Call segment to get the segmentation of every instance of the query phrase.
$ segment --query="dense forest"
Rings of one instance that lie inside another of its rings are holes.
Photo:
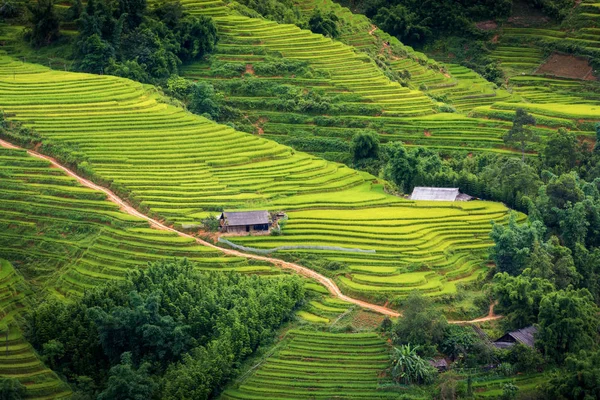
[[[206,398],[213,397],[236,372],[241,362],[259,348],[272,342],[275,331],[291,317],[291,313],[303,300],[304,290],[299,279],[290,278],[265,280],[256,276],[246,277],[239,274],[207,273],[199,272],[184,261],[156,263],[144,270],[134,271],[122,283],[96,288],[74,303],[68,304],[59,301],[42,303],[29,314],[27,336],[49,365],[75,385],[77,398],[120,399],[160,399]]]

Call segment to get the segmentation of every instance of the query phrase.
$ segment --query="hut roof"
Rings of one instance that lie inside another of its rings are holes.
[[[436,358],[434,359],[428,360],[428,363],[434,367],[439,368],[447,368],[448,366],[448,362],[443,358]]]
[[[258,224],[269,224],[270,218],[268,211],[264,210],[259,211],[253,211],[231,212],[223,212],[219,218],[225,220],[226,225],[231,226],[260,225]]]
[[[425,187],[415,187],[410,197],[411,200],[418,200],[441,201],[455,201],[460,193],[458,188],[447,188]]]
[[[538,329],[534,326],[530,326],[525,328],[508,333],[499,339],[494,342],[494,345],[499,348],[506,348],[511,346],[517,342],[521,343],[529,347],[533,348],[535,340],[534,336]]]

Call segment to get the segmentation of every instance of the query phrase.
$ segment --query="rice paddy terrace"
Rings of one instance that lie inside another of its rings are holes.
[[[46,287],[59,297],[82,294],[84,290],[110,280],[122,279],[128,270],[142,266],[152,261],[186,257],[199,268],[269,273],[278,271],[269,266],[257,264],[249,265],[244,258],[222,256],[221,253],[196,244],[194,240],[180,237],[173,233],[151,229],[146,221],[120,211],[117,205],[107,201],[104,193],[83,187],[73,178],[66,176],[62,171],[49,167],[50,163],[29,156],[24,151],[0,148],[0,173],[2,177],[0,189],[0,226],[0,257],[13,261],[34,285]]]
[[[249,376],[235,387],[224,392],[221,399],[304,399],[349,398],[356,399],[371,398],[397,398],[397,393],[377,390],[379,386],[390,382],[383,373],[388,366],[389,354],[388,345],[374,333],[337,334],[297,330],[293,330],[288,332],[281,347]]]
[[[16,379],[26,388],[25,399],[53,399],[70,398],[71,393],[67,385],[62,382],[54,372],[47,368],[39,358],[30,344],[25,340],[19,327],[15,322],[15,317],[26,302],[26,296],[31,292],[21,275],[16,273],[12,265],[4,259],[0,259],[0,345],[2,350],[0,354],[0,376]]]
[[[7,117],[35,130],[43,139],[71,150],[81,170],[127,196],[132,204],[180,228],[198,226],[203,218],[221,209],[254,209],[285,210],[290,218],[282,236],[235,238],[235,242],[262,248],[309,243],[327,247],[321,250],[295,250],[320,254],[327,259],[342,261],[348,270],[339,271],[336,281],[347,292],[384,300],[392,296],[400,296],[412,289],[421,289],[432,295],[455,292],[457,283],[473,280],[483,271],[489,240],[490,220],[505,221],[508,210],[500,204],[486,202],[442,203],[413,202],[385,194],[374,177],[261,138],[236,131],[162,102],[154,89],[121,78],[55,71],[3,57],[0,64],[0,105]],[[83,257],[70,266],[57,285],[59,293],[79,292],[99,279],[122,275],[127,267],[160,257],[186,256],[195,260],[234,266],[243,260],[218,258],[214,252],[162,233],[149,232],[145,223],[118,214],[112,205],[98,201],[95,195],[85,194],[72,203],[71,207],[88,207],[97,218],[109,219],[126,230],[98,229],[70,249],[72,255],[80,251]],[[25,241],[43,241],[45,237],[35,233],[25,216],[39,206],[43,212],[70,205],[41,194],[39,204],[17,203],[26,210],[16,209],[8,221],[24,219],[21,229]],[[35,168],[33,182],[55,185],[66,179],[53,177],[56,171],[36,182]],[[352,253],[329,249],[329,247],[356,248],[372,252]],[[55,267],[44,271],[41,263],[40,275],[49,274]]]
[[[546,51],[546,45],[572,54],[595,57],[600,49],[600,9],[597,3],[584,1],[574,8],[570,23],[583,27],[576,29],[564,29],[551,23],[547,23],[533,27],[520,27],[510,23],[498,30],[499,42],[491,54],[492,58],[497,60],[507,76],[510,87],[525,103],[524,107],[529,109],[543,125],[554,127],[563,127],[573,130],[592,131],[594,123],[599,119],[597,104],[600,100],[600,86],[587,59],[566,54]],[[490,106],[475,109],[473,115],[506,119],[512,116],[513,105],[500,102]]]
[[[209,62],[192,64],[183,69],[184,76],[194,79],[210,80],[226,97],[226,101],[241,110],[253,126],[253,132],[329,159],[340,160],[347,154],[348,142],[358,129],[370,129],[379,133],[382,141],[402,140],[408,145],[420,145],[444,151],[488,151],[510,154],[502,139],[514,114],[513,104],[524,104],[520,92],[511,93],[496,87],[469,69],[453,64],[439,64],[374,28],[366,17],[354,14],[331,1],[302,0],[297,3],[301,10],[309,12],[316,8],[334,11],[343,22],[342,35],[338,42],[291,25],[281,24],[263,19],[240,16],[223,2],[190,0],[183,3],[191,13],[213,16],[218,26],[221,39],[216,53]],[[328,102],[338,104],[338,109],[322,111],[307,109],[302,113],[282,108],[281,98],[260,88],[272,89],[274,85],[288,85],[329,98]],[[551,109],[536,110],[541,122],[537,132],[543,137],[558,126],[568,127],[584,136],[593,136],[593,119],[600,118],[596,113],[589,119],[575,113],[557,119]],[[267,71],[260,66],[274,58],[304,62],[312,71],[304,76]],[[393,74],[409,78],[407,88],[395,82]],[[456,113],[438,112],[449,107],[456,109]],[[238,78],[242,78],[248,85],[241,87]],[[230,69],[226,74],[222,70],[223,63]],[[313,142],[316,137],[319,143],[316,150]]]

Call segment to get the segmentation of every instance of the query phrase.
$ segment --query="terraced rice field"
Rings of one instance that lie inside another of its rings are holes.
[[[419,202],[399,204],[393,207],[360,209],[356,210],[336,210],[332,209],[288,212],[289,218],[281,236],[265,237],[239,237],[234,241],[246,246],[260,248],[301,245],[341,247],[375,251],[375,253],[344,253],[328,250],[317,251],[324,258],[343,263],[347,268],[346,274],[340,274],[337,278],[338,283],[346,292],[361,296],[369,294],[401,295],[417,289],[434,296],[455,292],[457,283],[470,281],[476,278],[482,270],[482,261],[490,244],[488,233],[491,220],[502,222],[506,217],[505,208],[499,205],[495,207],[483,202],[456,203],[451,211],[438,203]],[[303,250],[285,250],[281,253],[292,251],[296,253]]]
[[[269,273],[278,271],[267,265],[249,265],[244,258],[222,257],[221,253],[196,244],[193,239],[182,238],[173,233],[150,229],[147,222],[119,211],[116,205],[106,200],[104,193],[82,187],[72,178],[66,176],[59,170],[49,168],[48,162],[28,156],[25,152],[0,148],[0,227],[0,257],[8,259],[21,266],[32,280],[39,285],[46,284],[58,296],[79,295],[86,289],[107,281],[122,279],[128,270],[142,266],[152,261],[186,257],[199,268]]]
[[[432,96],[437,97],[443,96],[446,102],[455,107],[459,111],[468,113],[473,107],[488,105],[496,101],[506,101],[514,97],[505,90],[496,88],[489,82],[471,70],[458,65],[438,63],[408,46],[402,44],[397,39],[374,27],[369,19],[360,14],[355,14],[331,0],[297,0],[296,3],[308,16],[316,9],[326,12],[334,12],[342,22],[342,33],[339,40],[359,50],[387,58],[391,71],[402,72],[406,71],[410,73],[409,83],[413,89],[419,89]]]
[[[62,399],[70,398],[71,393],[67,385],[62,382],[55,373],[46,367],[39,358],[30,344],[25,340],[19,327],[14,320],[16,315],[23,306],[24,300],[29,291],[22,277],[16,273],[12,265],[4,259],[0,259],[0,377],[18,379],[26,388],[25,399]]]
[[[374,333],[340,334],[293,330],[287,333],[285,343],[277,353],[269,358],[253,373],[234,388],[226,390],[221,398],[226,400],[241,399],[314,399],[337,398],[360,399],[397,398],[397,393],[378,390],[378,386],[389,382],[389,378],[385,377],[384,372],[388,365],[389,351],[385,342]]]
[[[348,142],[359,127],[379,132],[382,142],[401,140],[408,145],[429,147],[441,151],[519,153],[505,147],[502,137],[510,125],[492,114],[481,112],[480,107],[490,107],[499,102],[519,102],[527,95],[527,100],[544,97],[545,88],[510,92],[496,87],[469,69],[453,64],[439,64],[373,27],[366,17],[354,14],[331,1],[298,0],[297,4],[306,14],[317,8],[342,16],[342,35],[338,42],[296,27],[264,20],[238,16],[235,11],[223,9],[225,3],[191,0],[185,3],[193,13],[212,15],[218,3],[219,11],[215,17],[222,39],[213,60],[236,63],[252,75],[252,85],[259,88],[262,83],[293,85],[302,90],[336,97],[334,103],[342,107],[333,114],[309,110],[296,114],[281,109],[281,98],[272,94],[240,93],[229,76],[220,76],[212,62],[191,64],[182,70],[185,77],[210,81],[224,94],[229,104],[241,110],[255,126],[243,128],[300,150],[306,150],[330,160],[343,161],[347,158]],[[312,70],[312,77],[271,76],[252,73],[268,56],[306,62]],[[411,75],[406,88],[389,79],[371,57],[385,58],[388,70]],[[582,130],[581,135],[592,135],[591,128],[570,123],[571,129]],[[436,108],[449,106],[457,110],[455,114],[439,113]],[[308,139],[317,138],[321,151],[315,151],[315,144]],[[543,138],[549,131],[540,127],[539,132]],[[572,97],[561,94],[567,104]]]
[[[490,220],[505,221],[508,210],[499,204],[478,202],[461,205],[451,203],[419,204],[385,194],[374,177],[261,138],[239,132],[161,102],[158,94],[140,84],[114,77],[51,71],[43,67],[26,64],[5,57],[0,60],[0,106],[9,118],[34,129],[43,139],[74,149],[79,168],[127,196],[133,204],[181,228],[198,226],[203,218],[222,209],[254,209],[285,210],[291,217],[282,237],[236,238],[238,242],[264,248],[284,244],[311,243],[376,250],[376,256],[327,250],[323,256],[344,261],[353,270],[338,279],[345,289],[363,295],[381,293],[402,295],[410,289],[422,289],[433,295],[455,291],[457,282],[475,279],[481,271],[489,241]],[[125,221],[110,223],[126,230],[104,229],[98,231],[92,243],[84,242],[71,250],[79,256],[59,281],[60,293],[79,292],[100,280],[120,277],[131,266],[162,257],[185,256],[197,263],[236,267],[242,260],[220,258],[214,252],[162,233],[151,232],[139,221],[126,217]],[[77,200],[70,207],[86,207],[110,221],[124,217],[109,204]],[[403,282],[402,275],[414,268],[426,268],[423,279]],[[54,198],[41,197],[43,208],[70,205]],[[41,240],[27,224],[22,228],[26,237]],[[319,225],[307,210],[311,210],[329,223]],[[36,182],[57,185],[56,178],[36,178]],[[375,222],[387,226],[378,231],[364,227]],[[343,229],[332,235],[334,225]],[[359,218],[348,217],[358,210]],[[389,276],[382,283],[377,276]],[[17,214],[14,219],[27,218]]]
[[[238,16],[229,16],[216,18],[220,33],[239,45],[249,45],[264,48],[269,51],[279,52],[286,58],[305,61],[315,68],[329,72],[331,83],[337,87],[356,93],[372,103],[381,107],[384,115],[410,116],[433,114],[433,103],[425,94],[417,90],[411,90],[389,80],[376,65],[366,56],[358,53],[351,47],[299,28],[294,25],[279,24],[270,21]],[[221,49],[234,45],[226,42],[219,45]]]
[[[518,47],[514,46],[514,38],[510,28],[506,28],[506,32],[501,38],[501,43],[492,53],[492,57],[500,62],[501,67],[509,78],[509,83],[514,93],[521,97],[526,103],[555,104],[597,104],[600,100],[599,90],[600,84],[589,75],[585,80],[581,79],[592,68],[580,66],[586,62],[572,59],[567,56],[554,53],[548,57],[544,55],[535,42]],[[575,60],[580,67],[573,66]],[[546,68],[547,64],[552,64],[550,68]],[[560,31],[556,35],[564,34]],[[519,29],[520,35],[523,29]],[[573,121],[577,117],[571,117]],[[552,72],[554,67],[556,73]]]

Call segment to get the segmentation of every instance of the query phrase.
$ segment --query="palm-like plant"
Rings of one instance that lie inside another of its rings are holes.
[[[436,372],[435,368],[417,354],[418,346],[412,346],[408,344],[394,348],[394,353],[392,357],[392,362],[393,366],[391,372],[393,379],[397,382],[406,384],[419,383],[428,383],[433,380]]]

